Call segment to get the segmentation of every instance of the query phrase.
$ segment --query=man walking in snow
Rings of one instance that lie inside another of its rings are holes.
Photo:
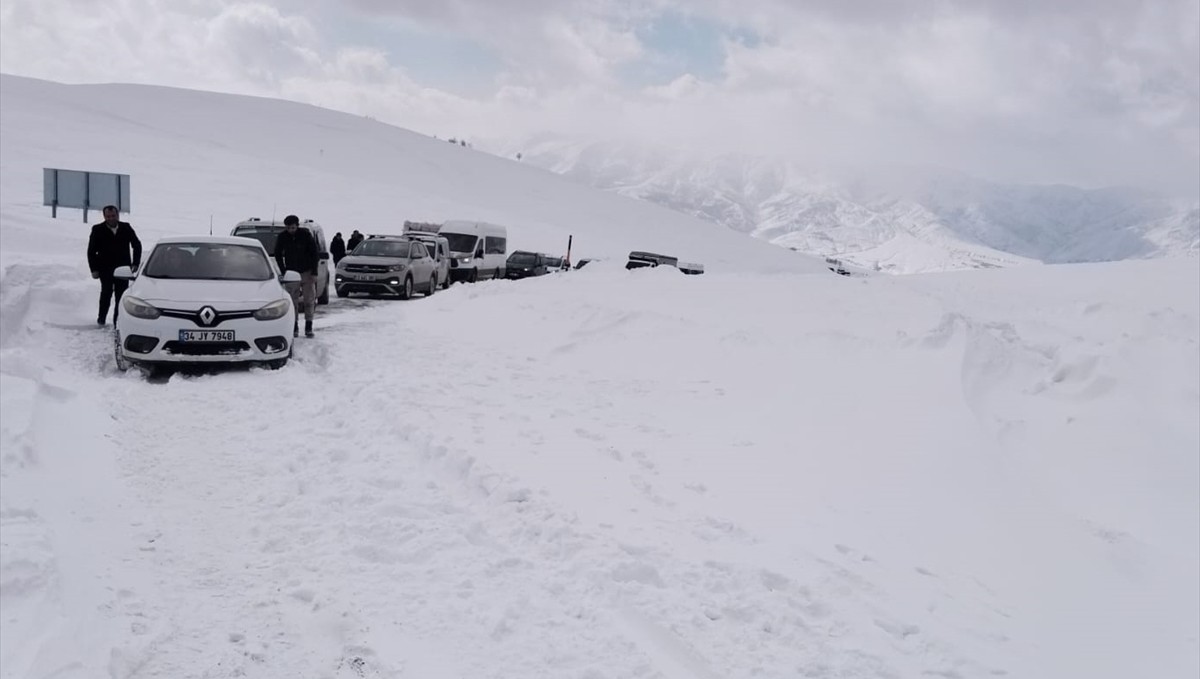
[[[128,266],[135,271],[139,268],[142,249],[141,243],[131,225],[120,220],[117,206],[109,205],[103,208],[104,221],[92,226],[87,249],[87,257],[92,279],[100,279],[101,285],[97,323],[101,326],[105,325],[112,298],[116,296],[116,302],[113,306],[113,320],[114,326],[119,315],[121,298],[128,286],[128,281],[114,278],[113,274],[115,269],[122,266]]]
[[[333,259],[335,267],[340,260],[346,256],[346,245],[340,232],[336,232],[331,242],[330,240],[329,250]]]
[[[305,337],[313,337],[312,324],[316,299],[316,288],[319,259],[317,243],[309,230],[299,227],[299,218],[293,214],[284,218],[285,231],[277,237],[274,254],[281,273],[291,270],[299,273],[302,281],[299,285],[291,284],[287,286],[297,310],[294,323],[294,336],[298,336],[298,322],[301,305],[305,316]]]

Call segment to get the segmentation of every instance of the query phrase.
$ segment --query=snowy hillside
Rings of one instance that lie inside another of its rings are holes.
[[[544,139],[502,146],[504,156],[520,148],[523,161],[549,169],[595,187],[660,204],[784,246],[899,273],[1049,263],[1100,261],[1169,256],[1195,256],[1200,250],[1200,212],[1194,204],[1179,204],[1145,193],[1122,190],[1086,190],[1063,186],[1000,186],[945,172],[877,169],[871,178],[844,170],[813,170],[788,161],[742,156],[706,157],[614,142]]]
[[[660,207],[583,187],[542,170],[356,116],[283,101],[149,86],[71,86],[3,75],[0,126],[6,142],[1,168],[9,178],[7,204],[31,206],[41,205],[42,166],[131,174],[133,219],[151,234],[207,229],[210,221],[227,232],[240,219],[293,213],[322,222],[328,232],[400,233],[404,220],[478,219],[508,225],[513,231],[512,247],[565,254],[569,234],[575,234],[573,257],[624,257],[632,250],[659,251],[706,265],[711,271],[825,271],[822,261],[744,239],[714,225]],[[149,143],[155,152],[126,151]],[[64,225],[79,217],[76,213],[63,217]]]
[[[153,88],[62,87],[4,77],[0,114],[0,669],[2,679],[269,678],[705,679],[926,677],[1054,679],[1196,676],[1200,671],[1200,268],[1183,259],[852,278],[831,275],[810,258],[660,208],[581,187],[545,172],[356,118],[287,103]],[[511,242],[555,245],[572,226],[580,256],[662,245],[710,265],[703,277],[662,269],[625,271],[616,260],[542,278],[463,285],[409,302],[339,298],[317,311],[315,339],[301,338],[285,369],[233,371],[152,381],[113,369],[111,335],[94,325],[97,288],[84,263],[85,227],[72,210],[53,220],[39,203],[40,168],[53,165],[132,171],[134,223],[145,236],[195,232],[269,209],[314,214],[339,229],[454,213],[509,222]]]

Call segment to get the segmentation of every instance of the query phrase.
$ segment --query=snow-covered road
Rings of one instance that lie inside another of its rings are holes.
[[[287,368],[173,377],[159,384],[113,370],[107,332],[86,326],[90,286],[63,281],[54,270],[10,267],[3,280],[4,346],[4,671],[6,677],[428,677],[1001,676],[1111,676],[1152,667],[1187,669],[1194,660],[1187,569],[1195,565],[1194,459],[1185,453],[1200,438],[1185,412],[1197,403],[1194,313],[1186,290],[1150,309],[1136,308],[1109,272],[1151,277],[1151,284],[1192,280],[1194,271],[1162,264],[1047,272],[1044,283],[1077,280],[1103,302],[1081,306],[1070,286],[1017,316],[1022,280],[999,273],[977,290],[969,277],[857,280],[831,276],[686,278],[667,271],[583,270],[555,278],[463,286],[410,302],[337,300],[318,315],[318,338],[300,341]],[[1152,417],[1153,434],[1127,422],[1106,432],[1114,445],[1087,448],[1101,471],[1073,470],[1086,492],[1057,475],[1083,453],[1061,418],[1088,422],[1113,408]],[[1154,472],[1138,472],[1128,441],[1157,436]],[[1122,396],[1149,369],[1160,392]],[[1070,460],[1037,459],[1057,442]],[[1115,621],[1135,611],[1142,617],[1135,630]],[[1143,348],[1141,332],[1154,333],[1153,357]]]

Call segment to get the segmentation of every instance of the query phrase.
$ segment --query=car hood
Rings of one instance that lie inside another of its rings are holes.
[[[340,268],[345,265],[357,264],[381,266],[392,266],[407,263],[407,258],[380,256],[352,255],[348,255],[339,261],[338,266]]]
[[[288,296],[278,281],[271,279],[264,281],[246,281],[161,279],[139,276],[127,292],[155,306],[180,309],[197,309],[208,304],[231,310],[254,309]]]

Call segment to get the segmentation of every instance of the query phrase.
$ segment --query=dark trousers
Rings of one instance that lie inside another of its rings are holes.
[[[100,274],[101,290],[97,322],[102,323],[106,320],[112,299],[115,293],[116,305],[113,311],[113,322],[115,323],[119,314],[121,297],[128,286],[128,281],[114,278],[111,273],[107,274]]]

